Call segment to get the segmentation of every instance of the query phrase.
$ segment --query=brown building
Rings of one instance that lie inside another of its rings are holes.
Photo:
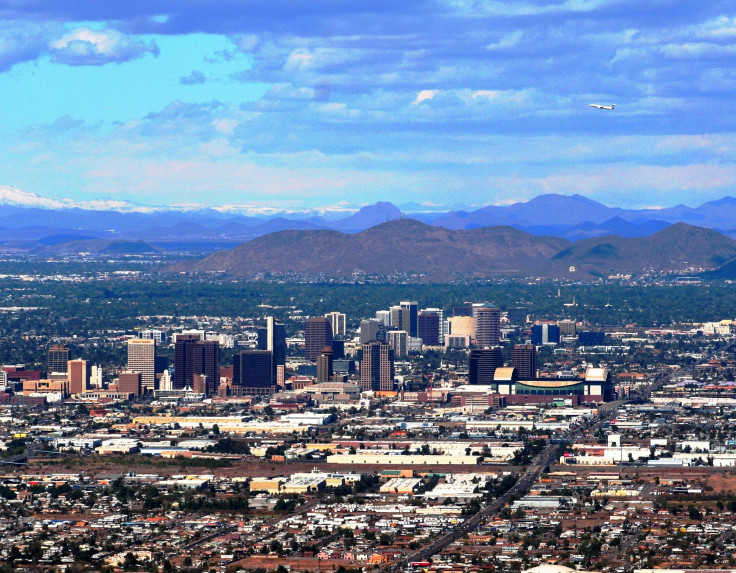
[[[142,394],[142,376],[141,372],[133,371],[120,371],[118,379],[118,391],[121,393],[125,393],[134,394],[136,398]]]
[[[518,378],[522,380],[532,380],[536,378],[537,368],[537,360],[536,349],[534,345],[524,345],[516,344],[512,350],[512,367],[516,369]]]
[[[324,348],[317,360],[317,382],[330,382],[333,372],[333,348],[328,346]]]
[[[182,389],[188,386],[194,389],[195,375],[206,375],[206,393],[215,395],[219,384],[220,371],[219,360],[219,341],[202,340],[200,336],[195,334],[181,334],[176,336],[175,351],[174,389]]]
[[[488,305],[484,305],[476,308],[476,345],[482,348],[498,345],[500,341],[500,317],[501,313],[499,308]]]
[[[48,361],[47,365],[49,373],[57,372],[58,373],[67,373],[67,364],[69,360],[69,349],[65,345],[55,344],[49,348],[48,355]]]
[[[90,386],[90,371],[86,360],[76,359],[67,362],[67,371],[69,383],[69,390],[71,394],[80,394],[87,391]]]
[[[311,362],[315,362],[326,346],[332,347],[333,341],[332,330],[330,320],[324,317],[313,317],[308,319],[305,328],[305,345],[304,350],[305,358]]]
[[[380,390],[389,391],[393,390],[394,373],[394,356],[393,351],[387,343],[377,341],[373,341],[362,345],[362,353],[360,363],[360,385],[365,390],[382,391]]]

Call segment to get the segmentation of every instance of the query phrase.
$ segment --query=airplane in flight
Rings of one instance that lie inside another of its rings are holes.
[[[600,104],[590,104],[590,107],[603,110],[612,110],[615,108],[615,104],[612,104],[609,106],[604,105]]]

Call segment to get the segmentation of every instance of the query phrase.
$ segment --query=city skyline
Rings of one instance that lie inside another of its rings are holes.
[[[347,208],[389,199],[447,208],[526,201],[542,193],[580,194],[608,205],[634,208],[699,204],[731,194],[736,181],[734,123],[730,110],[736,79],[729,63],[736,49],[736,20],[731,3],[570,1],[562,2],[487,3],[447,2],[372,3],[369,8],[336,1],[297,6],[287,2],[219,3],[132,2],[121,6],[82,2],[0,3],[0,88],[4,96],[0,146],[3,174],[0,185],[54,200],[62,198],[103,208],[128,202],[140,205],[192,205],[282,209]],[[591,109],[590,104],[616,104],[615,110]]]

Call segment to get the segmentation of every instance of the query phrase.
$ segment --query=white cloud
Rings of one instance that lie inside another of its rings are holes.
[[[52,58],[55,62],[70,65],[101,65],[109,63],[119,63],[140,57],[148,53],[158,55],[158,48],[153,40],[147,43],[139,39],[125,35],[115,30],[95,30],[85,27],[74,29],[49,43],[49,49]]]
[[[416,98],[412,103],[414,105],[418,105],[422,102],[434,99],[437,94],[437,90],[422,90],[417,94]]]

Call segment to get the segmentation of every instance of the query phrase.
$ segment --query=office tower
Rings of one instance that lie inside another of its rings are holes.
[[[70,394],[80,394],[89,390],[90,373],[87,362],[86,360],[76,359],[67,362],[67,371],[69,383],[69,388]]]
[[[527,317],[529,313],[529,308],[524,306],[520,306],[516,307],[512,307],[507,310],[507,316],[510,323],[514,325],[522,325],[526,323]]]
[[[346,314],[334,311],[324,315],[329,320],[330,320],[333,336],[346,336]]]
[[[0,393],[4,393],[6,391],[8,383],[8,374],[4,370],[0,370]]]
[[[378,310],[375,317],[378,322],[386,326],[391,326],[391,310]]]
[[[387,343],[377,341],[373,341],[362,345],[360,365],[360,381],[361,387],[365,390],[372,390],[376,391],[385,390],[389,391],[393,390],[394,368],[394,362],[393,351]]]
[[[418,324],[417,328],[418,332],[418,336],[422,341],[423,345],[428,346],[440,346],[440,315],[436,312],[421,311],[418,315]]]
[[[209,384],[206,374],[194,374],[192,382],[192,392],[196,394],[200,394],[207,395],[207,392]]]
[[[476,319],[470,316],[453,316],[448,321],[450,324],[450,332],[446,334],[454,336],[468,336],[472,341],[476,341]]]
[[[398,330],[396,331],[388,331],[386,334],[386,341],[393,350],[395,358],[404,357],[408,355],[408,335],[406,331],[402,330]]]
[[[103,387],[103,377],[102,379],[103,370],[101,366],[93,365],[91,368],[90,383],[90,387],[100,389]]]
[[[232,385],[236,393],[247,395],[267,395],[275,392],[275,382],[272,365],[273,353],[267,350],[246,350],[238,353],[234,356]]]
[[[360,339],[361,345],[371,341],[378,340],[379,328],[380,324],[378,320],[370,319],[362,320],[360,324]]]
[[[418,329],[418,303],[415,301],[401,301],[400,306],[408,311],[408,323],[401,329],[407,331],[411,337],[417,337]]]
[[[333,351],[332,347],[325,347],[317,360],[317,374],[316,379],[317,383],[330,381],[333,374]]]
[[[142,383],[142,376],[141,372],[135,371],[120,371],[118,379],[118,390],[120,393],[133,394],[138,398],[143,393]]]
[[[161,374],[159,380],[159,390],[164,391],[169,391],[173,390],[173,381],[171,376],[168,370],[164,370]]]
[[[206,376],[206,388],[204,393],[208,395],[212,395],[216,394],[219,387],[219,345],[218,341],[199,341],[194,345],[193,366],[193,372],[194,376]]]
[[[501,349],[497,347],[495,348],[472,349],[469,356],[469,383],[472,385],[488,385],[493,383],[494,375],[497,368],[503,367],[503,357]]]
[[[153,392],[155,388],[156,375],[156,343],[154,338],[148,339],[132,339],[128,340],[127,356],[127,371],[141,372],[141,383],[143,392]]]
[[[316,362],[317,358],[326,346],[332,346],[332,331],[330,321],[324,317],[312,317],[307,320],[305,331],[305,348],[304,352],[306,360]]]
[[[536,378],[537,366],[537,360],[536,349],[534,345],[516,344],[512,350],[512,367],[516,369],[518,379],[523,380],[532,380]]]
[[[498,345],[500,341],[500,309],[489,305],[483,305],[476,308],[476,345],[482,348]]]
[[[605,340],[605,333],[601,331],[582,331],[578,333],[578,343],[583,346],[594,346],[603,345]]]
[[[274,380],[278,366],[285,366],[287,346],[286,341],[285,329],[284,324],[276,323],[273,317],[267,317],[266,322],[266,328],[258,328],[258,335],[257,350],[267,350],[273,352],[273,360]]]
[[[573,320],[561,320],[557,322],[557,326],[559,327],[561,336],[575,336],[577,331],[576,330],[577,323]]]
[[[408,309],[401,306],[392,306],[390,309],[390,326],[395,329],[409,331],[410,323],[410,314]]]
[[[205,375],[208,393],[216,393],[219,382],[219,342],[202,340],[199,334],[179,334],[175,336],[174,367],[174,389],[183,389],[188,386],[194,388],[194,375]]]
[[[155,340],[156,344],[159,346],[166,343],[166,335],[163,331],[156,329],[146,329],[138,332],[138,338],[143,339],[151,339]]]
[[[545,344],[558,344],[560,340],[560,328],[554,324],[543,323],[545,324],[533,325],[531,333],[531,343],[537,346]]]
[[[67,373],[67,366],[69,359],[69,349],[65,345],[55,344],[49,348],[48,355],[48,373]]]
[[[439,345],[443,344],[444,335],[448,333],[447,326],[448,324],[445,318],[445,314],[443,309],[435,307],[427,307],[429,308],[422,309],[421,312],[428,313],[434,313],[438,315],[439,319]],[[419,324],[418,329],[419,331]]]
[[[473,307],[469,304],[464,304],[466,305],[453,307],[453,311],[452,316],[454,317],[458,317],[462,316],[469,317],[473,316]]]

